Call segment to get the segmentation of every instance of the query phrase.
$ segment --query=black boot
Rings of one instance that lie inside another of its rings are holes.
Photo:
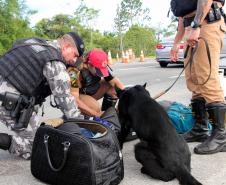
[[[208,106],[207,109],[209,114],[209,118],[213,125],[213,130],[210,137],[204,142],[194,148],[194,152],[198,154],[211,154],[219,152],[226,152],[226,138],[225,121],[226,105],[222,103],[216,103]]]
[[[115,106],[115,105],[117,102],[118,98],[115,98],[107,94],[105,94],[103,100],[101,110],[104,111],[108,109],[110,107]]]
[[[208,127],[208,120],[205,105],[206,101],[202,98],[198,98],[200,99],[196,99],[192,100],[191,104],[192,108],[192,112],[194,113],[195,123],[194,127],[188,132],[182,135],[187,142],[202,142],[206,140],[208,136],[209,132]]]
[[[9,149],[11,144],[12,136],[9,135],[4,133],[0,133],[0,149],[7,150]]]

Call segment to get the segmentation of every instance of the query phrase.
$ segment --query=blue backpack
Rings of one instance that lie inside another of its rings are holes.
[[[195,123],[195,120],[192,114],[192,112],[191,107],[183,105],[183,104],[176,102],[172,102],[167,109],[167,113],[169,117],[177,132],[178,133],[182,134],[186,132],[187,132],[192,129]],[[211,125],[212,124],[208,123],[208,126],[210,130],[212,129]]]

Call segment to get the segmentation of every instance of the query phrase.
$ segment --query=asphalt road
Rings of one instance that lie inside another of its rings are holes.
[[[183,68],[176,65],[170,65],[166,68],[160,68],[158,64],[153,60],[149,59],[142,63],[135,62],[128,64],[117,63],[112,65],[115,75],[117,76],[127,85],[143,84],[147,82],[147,87],[153,97],[170,86],[176,78],[176,77]],[[192,165],[192,174],[201,182],[205,185],[226,185],[226,153],[219,153],[211,155],[197,155],[193,153],[193,148],[198,143],[189,144],[192,155],[191,167]],[[4,151],[0,151],[0,185],[39,185],[44,184],[33,177],[30,172],[30,162],[13,156]],[[125,175],[124,179],[119,185],[178,185],[178,181],[174,180],[169,182],[163,182],[149,177],[140,173],[141,164],[137,163],[134,157],[133,146],[139,140],[136,140],[131,142],[125,143],[123,151],[125,170]],[[164,100],[177,101],[187,105],[189,103],[190,95],[185,86],[184,75],[182,76],[175,85],[169,92],[158,99],[159,100]],[[45,110],[46,114],[42,119],[61,116],[60,112],[46,105]],[[1,132],[6,130],[1,124],[0,129]]]

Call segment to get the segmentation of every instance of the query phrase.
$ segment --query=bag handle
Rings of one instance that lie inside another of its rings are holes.
[[[63,169],[63,168],[65,164],[66,163],[68,150],[70,146],[70,142],[68,141],[63,142],[62,144],[64,145],[64,150],[63,148],[64,153],[64,157],[62,162],[59,168],[54,168],[51,161],[49,154],[48,144],[48,140],[49,136],[48,135],[44,135],[44,142],[46,150],[47,159],[50,167],[53,171],[57,172]]]

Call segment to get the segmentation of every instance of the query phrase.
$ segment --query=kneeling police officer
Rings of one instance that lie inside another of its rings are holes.
[[[14,135],[9,135],[5,133],[0,133],[0,149],[9,150],[9,152],[22,157],[26,159],[30,159],[33,140],[35,132],[39,124],[37,113],[37,108],[45,99],[48,95],[53,94],[56,103],[63,113],[65,118],[71,118],[84,119],[78,108],[74,97],[70,93],[70,78],[66,69],[66,65],[73,65],[79,56],[83,55],[84,49],[84,44],[78,33],[70,32],[65,34],[57,40],[52,42],[37,38],[27,38],[16,41],[11,49],[6,52],[0,59],[0,123],[6,125],[8,129],[12,131]]]
[[[177,32],[171,52],[171,61],[177,61],[178,46],[183,37],[186,42],[186,54],[184,62],[185,67],[188,62],[189,66],[185,70],[186,83],[188,88],[192,93],[191,105],[196,123],[192,130],[185,134],[184,137],[188,142],[203,142],[194,148],[194,152],[198,154],[209,154],[226,151],[226,132],[225,127],[226,119],[225,121],[226,106],[223,91],[218,74],[220,50],[221,50],[226,29],[224,20],[225,16],[222,8],[225,0],[171,0],[171,9],[175,16],[179,17],[178,32]],[[208,128],[208,117],[212,125],[213,128],[211,134]],[[209,50],[206,48],[208,44]]]

